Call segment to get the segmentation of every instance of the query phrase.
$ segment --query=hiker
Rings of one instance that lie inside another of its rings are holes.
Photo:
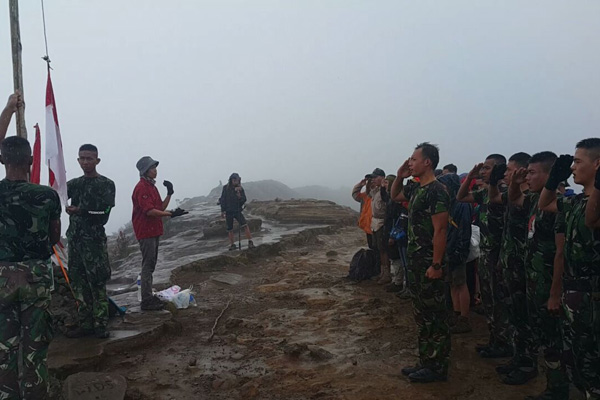
[[[448,191],[450,198],[450,217],[448,229],[446,251],[448,262],[448,271],[447,280],[449,284],[453,309],[453,313],[449,321],[451,333],[466,333],[472,331],[469,319],[470,297],[467,285],[466,264],[469,254],[471,242],[471,222],[472,208],[470,204],[456,201],[456,195],[460,186],[459,178],[454,172],[439,177],[438,181],[444,185]]]
[[[232,173],[229,178],[227,185],[223,186],[222,194],[218,202],[221,208],[221,217],[226,219],[226,224],[230,246],[229,251],[238,249],[234,242],[234,234],[233,230],[234,222],[236,219],[240,228],[244,228],[245,236],[248,241],[248,249],[254,249],[254,245],[249,227],[242,212],[243,207],[247,200],[244,189],[241,185],[241,177],[236,173]]]
[[[0,144],[0,162],[5,165],[6,176],[0,183],[0,399],[48,399],[49,379],[47,364],[47,352],[52,336],[52,325],[49,310],[51,299],[52,276],[51,263],[52,246],[60,240],[60,222],[61,206],[57,192],[49,187],[27,183],[28,176],[33,159],[29,141],[20,137],[9,137]]]
[[[79,149],[77,161],[85,175],[67,182],[67,193],[72,205],[65,207],[70,217],[69,227],[67,231],[69,258],[69,278],[78,306],[78,327],[65,333],[70,339],[94,334],[98,338],[106,338],[110,335],[107,328],[108,322],[108,299],[106,291],[106,283],[110,279],[111,271],[108,257],[107,242],[104,226],[108,221],[112,209],[115,205],[115,185],[113,181],[99,174],[96,168],[100,161],[97,147],[91,144],[84,144]]]
[[[406,283],[407,271],[407,263],[406,248],[408,241],[407,233],[408,227],[408,212],[405,204],[397,203],[389,198],[387,206],[387,212],[385,224],[386,234],[388,238],[388,253],[390,260],[390,266],[392,278],[392,283],[385,287],[386,292],[390,292],[397,293],[398,297],[407,299],[409,296]],[[388,182],[388,187],[391,187],[396,177],[395,175],[389,175],[385,178]]]
[[[372,212],[371,199],[368,195],[371,189],[372,184],[370,179],[367,176],[355,185],[352,190],[352,198],[356,201],[360,203],[360,213],[358,225],[366,234],[368,247],[374,250],[371,226]],[[364,192],[362,191],[363,187],[366,188]]]
[[[159,240],[163,233],[163,226],[162,217],[174,218],[189,213],[179,208],[169,211],[165,211],[174,192],[172,183],[166,180],[162,183],[167,189],[167,195],[163,201],[156,187],[157,167],[159,162],[148,156],[144,156],[135,164],[140,176],[140,180],[134,189],[132,197],[133,205],[132,220],[134,232],[142,253],[141,290],[142,297],[141,310],[160,310],[164,308],[164,304],[158,297],[154,296],[152,291],[153,273],[157,263]]]
[[[538,203],[542,211],[557,212],[555,234],[558,255],[554,264],[552,288],[548,302],[548,310],[554,314],[563,316],[563,358],[573,384],[589,399],[600,399],[600,374],[598,370],[600,363],[599,303],[600,283],[600,246],[599,200],[600,177],[597,171],[600,167],[600,138],[588,138],[577,143],[574,156],[562,155],[555,161]],[[572,173],[575,184],[583,186],[583,193],[568,197],[557,196],[557,189],[560,183],[568,179]]]
[[[390,263],[388,253],[388,236],[384,227],[387,214],[387,204],[389,200],[388,188],[388,182],[385,178],[385,173],[381,168],[376,168],[373,172],[365,177],[371,180],[371,189],[368,195],[371,199],[372,212],[371,227],[373,238],[373,245],[379,255],[380,267],[381,270],[377,284],[387,284],[391,282]]]
[[[447,380],[451,342],[445,302],[445,285],[443,279],[444,272],[442,268],[446,245],[446,235],[450,202],[449,195],[444,186],[435,179],[434,171],[439,162],[439,152],[438,147],[426,142],[416,147],[411,157],[402,164],[398,170],[396,179],[391,189],[391,197],[397,202],[409,201],[408,238],[409,285],[413,304],[415,320],[418,328],[419,363],[414,366],[404,367],[401,372],[409,378],[411,382],[426,383]],[[419,178],[419,185],[404,186],[404,180],[412,175]]]
[[[0,114],[0,143],[4,139],[8,130],[12,116],[16,112],[18,108],[22,103],[22,99],[19,91],[14,92],[16,93],[10,95],[8,99],[7,103],[5,107]]]

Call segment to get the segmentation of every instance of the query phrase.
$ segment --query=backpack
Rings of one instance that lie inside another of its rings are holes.
[[[360,249],[353,257],[350,263],[349,272],[347,278],[357,282],[368,279],[375,275],[379,274],[376,261],[375,251],[371,249]]]
[[[449,264],[452,268],[466,262],[469,255],[471,244],[471,210],[470,205],[463,203],[456,202],[452,208],[449,217],[449,224],[447,232],[447,241],[446,252]]]

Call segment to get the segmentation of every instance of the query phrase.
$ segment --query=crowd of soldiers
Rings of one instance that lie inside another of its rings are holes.
[[[545,400],[569,398],[569,384],[573,383],[589,399],[600,399],[600,138],[591,138],[577,142],[574,156],[544,151],[531,155],[520,151],[507,159],[499,154],[489,155],[465,176],[456,192],[445,175],[435,173],[439,160],[439,149],[430,143],[421,143],[391,179],[394,184],[385,183],[383,170],[377,169],[353,188],[353,197],[364,206],[366,197],[370,199],[373,219],[384,218],[381,209],[386,201],[405,204],[408,214],[407,277],[405,281],[412,300],[418,331],[419,364],[401,369],[411,382],[427,383],[447,380],[451,340],[450,319],[447,310],[447,291],[443,276],[448,273],[449,260],[456,249],[450,249],[449,231],[459,222],[451,217],[457,203],[475,204],[473,220],[480,230],[480,253],[477,272],[484,313],[488,324],[489,342],[474,346],[481,358],[510,358],[507,362],[496,367],[500,380],[508,385],[522,385],[538,375],[538,356],[541,351],[546,373],[547,387],[541,394],[527,398]],[[383,254],[388,243],[386,239],[374,239],[384,231],[384,223],[365,223],[363,208],[359,225],[372,234],[373,247]],[[572,176],[575,183],[583,188],[581,194],[565,196],[558,189]],[[389,283],[389,263],[380,255],[381,271],[378,283]],[[367,193],[360,193],[363,185],[368,185]],[[473,190],[475,181],[480,184]]]
[[[398,169],[396,179],[388,185],[374,207],[379,208],[384,199],[408,205],[406,282],[413,304],[418,333],[419,363],[401,370],[413,382],[427,383],[447,380],[451,344],[446,303],[446,250],[450,206],[453,200],[477,204],[477,222],[481,232],[481,253],[478,271],[480,289],[490,334],[488,343],[476,346],[476,351],[484,358],[512,357],[496,369],[504,383],[514,385],[524,384],[538,374],[538,354],[541,348],[546,369],[547,388],[535,399],[568,399],[570,381],[590,399],[600,397],[600,139],[592,138],[577,142],[574,157],[545,151],[531,155],[520,152],[506,160],[502,155],[492,154],[472,169],[455,194],[434,174],[440,158],[436,145],[422,142]],[[17,136],[4,139],[11,116],[19,104],[19,95],[13,95],[0,115],[0,161],[6,168],[6,177],[0,183],[0,388],[1,399],[45,399],[48,392],[47,350],[52,334],[48,309],[52,282],[50,260],[53,245],[59,242],[61,203],[54,189],[27,182],[33,155],[28,141]],[[105,283],[110,277],[104,228],[115,199],[115,183],[97,173],[98,149],[92,145],[82,145],[78,160],[84,175],[68,182],[68,195],[72,204],[65,209],[71,218],[67,232],[69,252],[69,273],[79,306],[79,325],[66,336],[73,337],[91,335],[107,338],[108,308]],[[155,185],[157,161],[144,156],[137,164],[141,179],[132,196],[134,205],[133,222],[143,255],[142,278],[143,291],[142,309],[161,309],[151,292],[152,279],[162,227],[161,218],[183,215],[183,210],[166,211],[174,186],[166,180],[167,198],[161,199]],[[575,183],[582,186],[582,193],[571,197],[557,195],[557,187],[572,175]],[[470,190],[471,180],[482,179],[482,188]],[[243,195],[232,186],[236,204]],[[381,281],[388,281],[383,259]],[[382,217],[378,208],[374,213],[376,220]],[[373,176],[378,179],[383,173],[376,170]],[[228,218],[228,231],[234,220]]]

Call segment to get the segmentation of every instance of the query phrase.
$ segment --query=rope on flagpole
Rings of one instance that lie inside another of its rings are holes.
[[[48,69],[53,69],[49,66],[51,61],[49,57],[46,27],[45,15],[44,4],[44,0],[41,0],[42,17],[43,23],[43,29],[46,53],[45,56],[41,58],[47,62]]]

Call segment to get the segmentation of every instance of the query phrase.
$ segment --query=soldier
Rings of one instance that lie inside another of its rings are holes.
[[[141,289],[142,298],[141,305],[141,310],[160,310],[164,309],[164,303],[152,293],[153,274],[157,262],[158,254],[159,240],[163,233],[162,217],[169,217],[174,218],[188,213],[180,208],[169,211],[165,211],[174,192],[172,183],[166,180],[162,183],[167,189],[167,196],[163,201],[156,187],[157,167],[159,162],[148,156],[144,156],[135,164],[140,176],[140,180],[134,189],[132,196],[133,207],[132,216],[133,229],[140,246],[142,254]]]
[[[564,335],[564,358],[569,376],[576,387],[585,393],[588,399],[600,399],[600,376],[598,368],[600,364],[600,349],[598,345],[600,337],[600,226],[594,218],[598,214],[595,177],[600,164],[600,138],[589,138],[577,143],[574,157],[567,155],[561,155],[553,166],[548,180],[540,196],[539,206],[542,211],[558,211],[555,230],[558,241],[564,237],[564,273],[560,274],[561,263],[555,264],[553,279],[553,289],[562,285],[563,290],[562,301],[563,305],[562,310],[567,318],[563,325]],[[569,178],[572,172],[575,183],[583,186],[583,193],[569,197],[557,197],[556,191],[559,184]],[[548,303],[549,311],[558,311],[559,301],[556,290],[552,290]]]
[[[99,174],[96,169],[100,161],[97,147],[91,144],[84,144],[79,148],[78,161],[84,175],[67,182],[68,196],[71,200],[71,205],[65,208],[70,217],[70,223],[67,231],[69,258],[69,277],[78,305],[78,327],[65,333],[70,339],[94,334],[98,338],[106,338],[110,335],[107,329],[108,321],[108,299],[106,291],[106,284],[111,275],[104,226],[108,221],[111,209],[115,206],[115,186],[113,181]]]
[[[447,380],[451,342],[445,302],[445,286],[442,267],[446,244],[446,234],[448,223],[449,196],[444,186],[435,179],[434,171],[439,161],[439,151],[437,147],[428,143],[423,143],[417,146],[412,156],[398,169],[397,178],[392,186],[391,193],[393,199],[398,202],[409,201],[408,248],[408,282],[412,298],[415,318],[419,331],[418,341],[420,362],[416,366],[403,368],[401,372],[413,382],[424,383]],[[404,188],[402,180],[411,176],[419,177],[419,184]]]
[[[489,185],[491,172],[494,166],[498,164],[506,164],[506,158],[499,154],[491,154],[486,158],[485,162],[475,165],[461,185],[456,199],[461,202],[476,203],[480,206],[478,218],[481,237],[480,247],[481,251],[478,271],[480,284],[480,288],[485,314],[490,332],[489,343],[482,345],[478,345],[474,348],[484,357],[507,356],[512,355],[508,337],[501,336],[501,332],[494,320],[494,303],[493,290],[496,283],[495,274],[499,257],[503,227],[503,221],[504,207],[497,204],[490,203],[488,188],[483,187],[471,192],[469,190],[469,185],[472,180],[480,177],[485,185]]]
[[[497,186],[490,183],[489,190],[489,196],[492,202],[506,207],[504,218],[504,226],[497,272],[498,276],[495,292],[494,319],[502,337],[509,337],[513,344],[513,352],[511,360],[506,364],[496,367],[496,371],[502,376],[501,381],[507,384],[516,385],[524,384],[538,374],[536,354],[530,354],[528,345],[531,341],[532,335],[527,312],[527,304],[525,274],[525,254],[528,232],[528,210],[508,204],[508,194],[507,190],[501,193]],[[514,173],[518,169],[527,167],[530,155],[526,153],[520,152],[510,157],[507,166],[495,166],[492,174],[494,183],[504,177],[505,183],[510,184]],[[528,185],[523,181],[519,190],[527,193]]]
[[[51,298],[52,274],[50,259],[52,252],[51,246],[60,240],[60,218],[61,208],[58,194],[50,188],[28,183],[27,178],[32,161],[31,148],[27,140],[19,137],[9,137],[0,144],[1,151],[0,162],[5,165],[6,177],[0,183],[0,399],[48,399],[48,387],[47,350],[52,337],[51,316],[48,310]]]
[[[538,201],[542,190],[548,179],[550,171],[557,157],[553,152],[544,151],[533,155],[529,162],[527,169],[521,168],[514,173],[509,189],[509,202],[516,207],[521,207],[529,212],[528,236],[525,261],[527,306],[529,321],[533,334],[530,338],[528,346],[530,354],[537,356],[538,348],[541,344],[543,351],[547,383],[545,391],[539,395],[529,397],[530,400],[556,400],[569,399],[569,384],[562,358],[562,342],[560,321],[556,316],[549,313],[547,305],[552,286],[553,266],[557,252],[554,231],[556,213],[539,210]],[[521,187],[526,182],[529,186],[529,193],[524,193]]]

